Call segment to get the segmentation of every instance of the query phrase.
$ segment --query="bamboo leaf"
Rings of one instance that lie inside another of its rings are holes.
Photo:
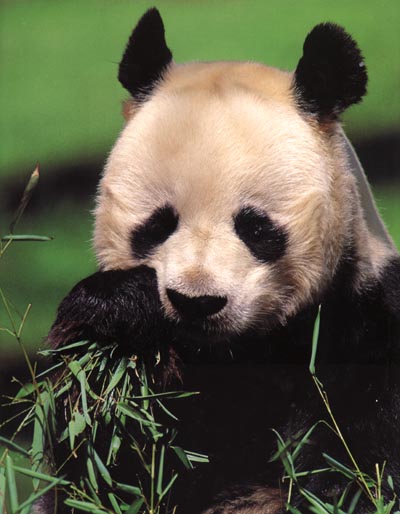
[[[93,448],[93,455],[96,466],[100,474],[106,483],[110,486],[112,486],[112,479],[110,474],[108,470],[104,464],[95,450]]]
[[[143,498],[139,498],[133,502],[126,512],[126,514],[138,514],[142,506],[143,506],[144,500]]]
[[[111,504],[116,514],[122,514],[122,512],[115,496],[113,493],[108,493],[108,497]]]
[[[31,470],[31,469],[13,465],[14,470],[21,474],[34,478],[36,478],[42,481],[50,482],[54,482],[55,481],[55,477],[37,471]],[[57,478],[56,481],[61,485],[69,485],[70,483],[71,482],[62,478]]]
[[[178,477],[178,474],[174,474],[170,481],[166,487],[162,492],[159,497],[159,501],[166,495],[171,488],[172,486],[175,482]]]
[[[339,471],[345,476],[350,479],[353,480],[357,479],[357,475],[354,471],[343,464],[339,462],[325,453],[321,453],[329,465],[335,469]]]
[[[39,394],[35,408],[34,428],[33,433],[32,450],[32,468],[36,471],[39,467],[44,455],[44,446],[46,426],[45,420],[48,412],[49,404],[49,394],[45,391]],[[39,481],[34,478],[33,483],[36,490],[39,486]]]
[[[30,395],[35,391],[35,387],[33,383],[27,383],[19,390],[15,397],[15,399],[20,399]],[[41,385],[39,384],[38,384],[39,386]]]
[[[76,377],[80,384],[81,394],[81,400],[83,413],[86,423],[90,426],[92,426],[92,422],[89,414],[87,401],[86,390],[89,386],[87,383],[85,371],[82,369],[80,364],[76,361],[72,361],[68,363],[68,367],[71,371],[74,376]]]
[[[5,500],[6,490],[6,483],[5,468],[1,468],[0,471],[0,514],[2,514],[7,511],[6,510]]]
[[[118,384],[126,371],[128,362],[128,358],[122,358],[114,374],[113,375],[111,380],[104,394],[105,395],[109,394]]]
[[[149,400],[162,398],[167,399],[173,399],[184,398],[193,396],[201,394],[198,392],[175,391],[174,391],[170,391],[172,392],[154,393],[146,395],[141,395],[132,397],[133,400]]]
[[[188,458],[186,453],[185,452],[181,447],[175,446],[171,446],[171,448],[187,469],[193,469],[193,466],[191,462]]]
[[[209,462],[209,458],[207,455],[194,452],[187,450],[185,450],[185,453],[190,462],[207,463]]]
[[[312,350],[310,362],[309,366],[309,370],[312,375],[315,375],[316,372],[315,367],[315,363],[317,351],[318,341],[319,336],[320,324],[321,305],[319,305],[318,310],[317,316],[314,325],[312,343]]]
[[[309,443],[309,440],[311,435],[317,427],[318,426],[322,423],[324,424],[326,422],[319,420],[313,424],[309,430],[308,430],[297,444],[295,449],[294,450],[292,455],[294,460],[295,460],[301,450],[303,449],[304,445]]]
[[[126,492],[137,496],[141,496],[142,493],[140,488],[136,486],[133,486],[128,484],[120,483],[116,483],[116,488],[124,492]]]
[[[24,456],[29,458],[30,455],[29,452],[14,442],[1,436],[0,437],[0,443],[3,447],[4,446],[10,450],[18,453]]]
[[[40,168],[38,163],[36,167],[31,174],[27,184],[25,188],[19,205],[12,221],[10,225],[10,233],[12,234],[14,231],[14,229],[23,213],[31,197],[33,192],[37,185],[39,180],[39,172]]]
[[[85,430],[86,426],[86,422],[85,417],[78,411],[73,412],[73,417],[71,421],[73,421],[73,425],[74,436],[76,436],[80,434]]]
[[[9,495],[11,511],[12,514],[16,514],[18,507],[18,495],[15,475],[13,467],[12,459],[10,455],[6,455],[6,478],[8,486]]]
[[[46,356],[50,356],[56,354],[68,352],[69,350],[77,348],[84,346],[87,346],[90,342],[87,340],[83,340],[85,341],[81,341],[77,342],[64,346],[54,349],[49,349],[38,352],[41,355]]]
[[[159,496],[160,496],[162,492],[163,480],[164,465],[165,453],[165,445],[162,445],[161,448],[159,461],[158,472],[157,482],[156,491]]]
[[[12,234],[9,234],[4,236],[0,239],[3,241],[14,241],[18,242],[29,241],[36,241],[40,242],[49,241],[53,240],[54,238],[50,236],[32,235],[20,234],[16,235]]]
[[[152,426],[156,426],[160,427],[161,425],[160,424],[153,421],[147,419],[138,411],[134,409],[130,406],[126,404],[119,402],[118,401],[117,405],[121,412],[125,414],[129,417],[138,421],[144,425],[147,426],[151,427]]]
[[[360,497],[362,493],[362,489],[358,489],[354,495],[350,503],[347,514],[353,514],[358,503]]]
[[[99,508],[99,506],[95,504],[90,502],[82,501],[71,499],[67,499],[64,503],[68,506],[85,512],[89,512],[95,514],[106,514],[107,511],[103,510],[104,509]]]
[[[93,462],[91,454],[87,459],[87,465],[88,477],[91,484],[95,490],[95,491],[99,491],[99,488]]]
[[[73,414],[73,418],[75,425],[74,429],[75,431],[75,435],[79,435],[80,434],[85,430],[86,426],[86,422],[84,417],[79,411],[75,411]]]

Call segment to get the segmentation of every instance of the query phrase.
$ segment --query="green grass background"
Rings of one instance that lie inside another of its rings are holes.
[[[29,0],[3,0],[0,4],[1,71],[0,82],[0,186],[28,175],[38,160],[42,164],[41,182],[51,179],[58,167],[84,162],[100,155],[105,158],[121,126],[121,102],[127,95],[116,80],[117,66],[129,35],[139,16],[156,2],[137,0]],[[400,45],[399,40],[400,2],[396,0],[337,0],[333,2],[322,0],[266,0],[197,1],[161,0],[157,3],[165,22],[168,42],[176,61],[225,59],[254,60],[292,70],[299,59],[305,34],[320,21],[334,21],[342,25],[355,37],[363,51],[369,71],[369,93],[361,106],[351,108],[344,119],[348,133],[355,138],[378,135],[398,128],[399,112]],[[32,308],[25,327],[24,339],[30,350],[40,346],[54,317],[57,304],[75,282],[96,269],[90,246],[92,199],[84,203],[69,202],[59,205],[56,192],[51,206],[43,206],[39,214],[26,213],[18,232],[43,234],[55,236],[50,243],[15,243],[0,264],[0,286],[21,313],[30,301]],[[376,190],[379,208],[400,248],[400,197],[398,184]],[[2,359],[19,353],[14,341],[0,331]],[[5,233],[12,214],[0,206],[0,232]],[[0,324],[7,325],[4,309],[0,308]]]
[[[131,30],[138,18],[153,2],[138,0],[66,0],[60,1],[38,0],[3,0],[1,4],[1,66],[0,126],[1,143],[0,174],[4,176],[25,172],[39,159],[44,170],[51,164],[67,163],[94,153],[106,153],[121,125],[120,101],[126,96],[116,79],[117,65]],[[363,51],[369,71],[369,94],[362,107],[352,108],[347,118],[349,132],[375,133],[398,123],[400,56],[398,31],[400,4],[397,0],[338,0],[332,2],[321,0],[292,0],[168,1],[162,0],[157,3],[165,22],[168,40],[176,61],[225,59],[254,60],[287,69],[294,69],[300,56],[305,35],[318,22],[331,20],[343,25],[355,37]]]

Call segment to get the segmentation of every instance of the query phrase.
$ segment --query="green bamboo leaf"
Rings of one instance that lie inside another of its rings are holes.
[[[160,427],[162,425],[154,421],[146,419],[143,414],[142,414],[138,411],[134,409],[130,406],[126,404],[119,402],[118,401],[117,405],[121,412],[125,414],[129,417],[138,421],[144,425],[149,427],[156,426]]]
[[[18,507],[18,494],[17,490],[15,474],[14,472],[12,459],[9,453],[6,457],[6,476],[8,487],[10,503],[11,511],[12,514],[16,514]]]
[[[339,462],[325,453],[321,453],[329,465],[333,468],[341,472],[343,475],[352,480],[356,480],[358,476],[356,472],[351,469],[343,464]]]
[[[193,469],[193,466],[191,462],[188,458],[186,453],[181,447],[175,446],[171,446],[171,448],[187,469]]]
[[[18,392],[15,396],[15,399],[20,399],[30,395],[35,391],[35,387],[33,383],[26,383],[28,384],[24,384],[23,386]],[[38,384],[39,386],[40,388],[40,384]]]
[[[279,432],[274,429],[270,430],[276,435],[277,439],[277,443],[278,449],[276,453],[269,459],[269,462],[273,462],[279,459],[281,460],[287,474],[290,478],[294,478],[294,463],[290,454],[290,449],[293,443],[294,442],[290,440],[285,442]]]
[[[40,241],[38,242],[50,241],[54,239],[54,238],[50,236],[32,235],[20,234],[16,235],[12,234],[9,234],[4,236],[0,239],[3,241],[14,241],[18,242],[29,241]]]
[[[110,465],[111,461],[115,462],[119,449],[120,449],[122,440],[121,439],[116,433],[116,426],[114,425],[113,433],[111,439],[106,465]]]
[[[127,368],[128,360],[127,358],[123,357],[120,361],[120,362],[116,370],[113,375],[111,380],[104,394],[105,395],[109,394],[118,384],[125,373]]]
[[[99,488],[93,463],[92,456],[88,456],[87,461],[87,465],[88,477],[91,484],[95,490],[95,491],[99,491]]]
[[[96,491],[86,476],[84,479],[83,478],[86,487],[86,491],[97,506],[102,506],[102,502],[99,497]]]
[[[292,514],[302,514],[297,508],[293,507],[290,504],[288,507],[288,511]]]
[[[70,380],[64,382],[64,386],[59,389],[55,392],[54,397],[55,399],[61,396],[72,387],[72,381]]]
[[[80,412],[76,411],[72,413],[72,417],[68,424],[68,432],[70,443],[70,450],[74,450],[75,438],[85,430],[86,426],[86,422],[84,416]]]
[[[6,471],[4,467],[0,469],[0,514],[2,514],[7,511],[6,510],[5,500],[6,490],[6,478],[5,473]]]
[[[320,324],[321,305],[319,305],[318,310],[317,316],[314,325],[312,343],[312,350],[311,357],[309,365],[309,370],[312,375],[315,375],[316,372],[315,367],[315,363],[317,351],[318,341],[319,336]]]
[[[347,514],[342,510],[327,503],[325,503],[321,500],[315,495],[308,490],[302,489],[302,493],[307,499],[311,504],[314,508],[310,507],[310,510],[314,510],[312,511],[323,514]]]
[[[104,464],[95,450],[93,448],[93,455],[96,466],[100,474],[106,483],[110,486],[112,486],[112,479],[110,474],[108,470]]]
[[[139,498],[133,502],[126,512],[126,514],[138,514],[142,506],[143,506],[144,500],[143,498]]]
[[[14,470],[19,473],[33,478],[37,478],[39,480],[49,482],[53,482],[55,481],[55,477],[27,468],[25,468],[18,466],[13,465]],[[62,478],[57,478],[57,483],[58,483],[65,486],[70,484],[70,481],[68,481]]]
[[[161,501],[162,499],[168,492],[171,488],[172,486],[175,482],[178,477],[178,474],[175,474],[171,479],[167,486],[166,487],[162,492],[160,495],[158,500]]]
[[[68,367],[74,376],[76,377],[80,384],[81,394],[81,400],[83,413],[86,423],[90,426],[92,426],[92,422],[89,414],[87,401],[86,390],[89,386],[87,383],[85,371],[82,369],[80,364],[76,361],[72,361],[68,363]]]
[[[159,399],[156,399],[157,404],[158,404],[163,411],[170,417],[176,421],[178,421],[178,418],[168,409],[165,406]]]
[[[122,514],[122,512],[117,500],[114,494],[112,493],[108,493],[108,497],[111,504],[116,514]]]
[[[354,495],[350,503],[347,514],[353,514],[355,511],[356,513],[355,509],[359,501],[359,499],[362,493],[362,489],[358,489]]]
[[[126,492],[137,496],[141,496],[142,492],[140,488],[136,486],[133,486],[128,484],[120,483],[116,483],[116,488],[124,492]]]
[[[81,341],[77,342],[64,346],[54,349],[49,349],[38,352],[41,355],[46,356],[50,356],[56,354],[67,352],[72,349],[78,348],[84,346],[86,346],[91,342],[87,340],[83,340],[85,341]]]
[[[297,444],[292,454],[293,458],[294,461],[298,455],[301,451],[303,449],[304,445],[309,443],[310,437],[314,431],[321,423],[325,425],[325,421],[321,420],[319,420],[313,424],[309,430],[308,430]]]
[[[86,426],[86,422],[84,416],[78,411],[73,412],[74,428],[75,435],[79,435],[80,434],[85,430]]]
[[[79,376],[82,371],[83,371],[80,364],[75,360],[72,361],[68,363],[68,367],[76,378],[79,379]]]
[[[95,514],[107,514],[107,511],[103,510],[104,509],[99,508],[99,506],[93,503],[71,499],[67,499],[64,503],[68,506],[85,512],[89,512]]]
[[[23,193],[20,203],[10,225],[10,229],[11,235],[14,231],[14,229],[23,213],[31,197],[34,190],[38,183],[39,179],[39,172],[40,168],[38,163],[36,167],[31,174]]]
[[[150,394],[131,397],[132,400],[149,400],[162,398],[167,399],[171,399],[184,398],[193,396],[201,394],[198,392],[175,391],[170,391],[172,392],[154,393]]]
[[[0,437],[0,444],[5,447],[14,452],[16,452],[24,456],[29,458],[30,455],[29,452],[20,446],[16,444],[16,443],[1,436]]]
[[[36,471],[39,467],[44,455],[44,446],[46,426],[45,420],[48,414],[49,402],[49,395],[45,390],[40,393],[36,401],[35,412],[33,438],[31,451],[32,459],[32,468]],[[36,490],[39,486],[39,481],[34,478],[33,483]]]
[[[209,463],[209,458],[207,455],[194,452],[187,450],[185,450],[186,455],[188,459],[192,462],[205,463]]]
[[[158,475],[157,480],[156,491],[159,496],[162,494],[163,478],[164,469],[165,449],[165,445],[161,446],[160,454],[158,470]]]

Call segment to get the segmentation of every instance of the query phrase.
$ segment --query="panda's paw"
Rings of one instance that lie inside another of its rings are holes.
[[[263,487],[257,487],[248,490],[244,493],[220,501],[216,504],[201,513],[204,514],[282,514],[286,512],[285,507],[285,499],[282,495],[282,491],[273,488]]]
[[[117,342],[122,347],[137,353],[147,351],[166,337],[169,330],[169,325],[163,314],[158,293],[156,275],[154,270],[145,266],[141,266],[127,270],[120,270],[100,271],[79,282],[62,301],[57,312],[57,316],[48,336],[48,342],[53,349],[82,340],[88,340],[104,344]]]

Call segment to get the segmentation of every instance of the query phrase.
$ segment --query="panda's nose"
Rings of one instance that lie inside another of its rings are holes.
[[[168,298],[174,307],[178,312],[181,315],[185,318],[197,319],[206,317],[218,313],[227,304],[227,297],[211,296],[204,296],[190,297],[182,294],[172,289],[168,289],[166,290]]]

